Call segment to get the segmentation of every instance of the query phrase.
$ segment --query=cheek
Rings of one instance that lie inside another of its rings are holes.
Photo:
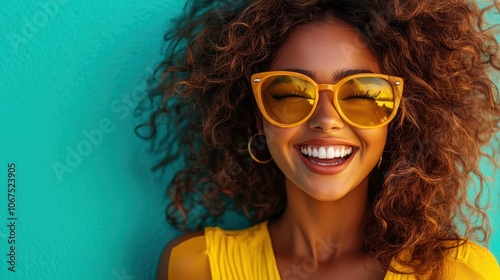
[[[278,143],[282,143],[287,137],[287,133],[286,129],[277,127],[264,120],[263,123],[263,127],[266,138],[268,145],[273,145]]]
[[[387,126],[385,126],[380,128],[369,130],[358,130],[358,134],[363,140],[366,144],[369,147],[375,151],[383,151],[387,138],[388,131]]]
[[[271,124],[264,120],[263,123],[263,127],[266,138],[267,143],[269,150],[274,158],[277,157],[284,156],[284,152],[289,148],[291,144],[290,144],[296,129],[294,128],[283,128],[277,127]]]

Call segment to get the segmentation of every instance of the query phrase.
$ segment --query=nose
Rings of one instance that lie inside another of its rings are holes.
[[[313,114],[308,122],[309,127],[313,130],[320,130],[326,132],[335,129],[339,129],[344,127],[344,122],[338,112],[335,108],[333,102],[333,91],[320,91],[319,96],[319,101],[317,106]]]

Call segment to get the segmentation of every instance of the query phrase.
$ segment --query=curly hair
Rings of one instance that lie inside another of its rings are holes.
[[[364,239],[364,250],[374,255],[386,269],[394,270],[389,261],[407,249],[413,253],[411,259],[399,258],[399,262],[411,268],[416,275],[430,274],[437,278],[442,276],[444,255],[448,247],[439,241],[454,240],[452,247],[460,246],[461,236],[487,242],[490,228],[484,207],[480,202],[488,183],[478,166],[481,158],[486,155],[495,164],[496,153],[489,155],[481,149],[490,142],[494,151],[499,149],[497,132],[500,128],[500,109],[499,94],[493,77],[500,68],[498,45],[491,26],[485,21],[485,13],[493,10],[494,5],[481,9],[474,3],[464,0],[339,0],[335,1],[301,0],[270,1],[266,0],[202,0],[186,4],[184,15],[178,17],[164,38],[167,42],[164,60],[156,70],[161,74],[160,85],[150,91],[149,100],[160,103],[144,126],[150,129],[146,138],[151,139],[155,150],[162,154],[162,159],[154,168],[163,169],[181,163],[167,189],[172,200],[166,211],[168,221],[179,229],[192,230],[217,219],[229,209],[240,211],[256,222],[279,217],[286,205],[284,175],[274,163],[264,165],[253,163],[246,149],[247,140],[258,131],[256,117],[258,110],[252,95],[249,80],[252,73],[264,71],[270,66],[277,52],[296,28],[309,23],[324,21],[331,17],[350,24],[362,34],[363,41],[377,58],[384,73],[404,77],[405,93],[396,119],[391,123],[382,166],[383,184],[370,186],[371,215]],[[476,197],[470,198],[467,191],[475,180]],[[261,144],[259,151],[265,153],[265,144]]]

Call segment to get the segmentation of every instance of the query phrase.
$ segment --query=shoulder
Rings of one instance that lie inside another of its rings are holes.
[[[159,262],[156,277],[157,280],[175,280],[179,279],[186,280],[194,279],[198,280],[210,280],[211,278],[208,256],[205,254],[206,248],[205,237],[203,232],[193,232],[184,234],[172,240],[164,249]]]
[[[450,270],[450,273],[454,273],[458,278],[456,279],[471,279],[478,280],[482,279],[486,280],[493,279],[500,279],[500,267],[494,255],[489,250],[482,246],[469,240],[465,240],[462,245],[451,250],[447,258]]]

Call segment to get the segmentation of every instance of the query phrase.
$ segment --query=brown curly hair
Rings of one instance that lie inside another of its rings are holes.
[[[249,79],[252,73],[265,71],[291,32],[301,25],[325,20],[332,16],[353,26],[361,33],[367,46],[378,59],[383,73],[404,77],[405,93],[397,118],[391,123],[382,167],[383,183],[371,185],[372,214],[365,233],[364,249],[378,258],[386,269],[392,269],[389,261],[403,251],[411,249],[413,259],[400,259],[401,263],[413,268],[416,275],[431,274],[435,278],[441,277],[446,246],[440,241],[453,240],[458,247],[461,236],[487,242],[491,226],[480,201],[487,183],[478,166],[480,157],[487,156],[495,165],[495,153],[488,155],[481,148],[490,142],[494,151],[499,150],[497,134],[500,127],[500,106],[498,90],[492,77],[500,70],[499,48],[491,27],[484,19],[486,12],[493,11],[494,5],[481,9],[474,3],[463,0],[340,0],[332,1],[310,0],[251,1],[237,0],[201,0],[186,4],[184,15],[177,18],[172,29],[166,33],[166,57],[157,70],[161,75],[159,86],[151,90],[149,100],[160,104],[146,124],[138,129],[150,128],[147,138],[152,139],[154,150],[163,154],[157,169],[175,168],[175,174],[169,185],[168,191],[172,200],[166,211],[168,221],[179,229],[192,230],[212,222],[229,209],[243,211],[254,223],[280,216],[286,204],[284,176],[274,163],[264,165],[253,163],[246,149],[247,140],[257,132],[256,114],[258,110],[252,96]],[[471,201],[467,193],[472,181],[476,181],[477,196]],[[265,152],[265,144],[260,144],[260,152]]]

